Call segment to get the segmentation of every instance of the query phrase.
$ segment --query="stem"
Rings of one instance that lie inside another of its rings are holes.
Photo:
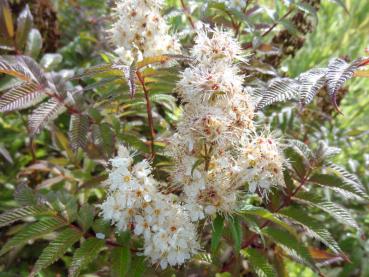
[[[260,36],[263,37],[264,37],[272,31],[278,24],[278,22],[275,23],[265,32]],[[285,19],[293,10],[291,7],[281,18],[281,19]]]
[[[192,28],[192,29],[196,29],[195,25],[191,16],[189,10],[184,1],[185,0],[180,0],[183,11],[185,14]]]
[[[148,123],[150,131],[150,139],[151,139],[150,143],[149,147],[150,146],[151,157],[154,158],[155,156],[154,144],[155,140],[155,135],[153,119],[152,112],[152,108],[149,96],[149,92],[145,84],[144,78],[138,70],[136,73],[136,74],[142,86],[146,102],[146,107],[148,119]]]
[[[261,37],[264,37],[270,33],[279,23],[280,22],[276,22],[266,31],[262,34],[261,33]],[[253,46],[252,42],[245,42],[247,43],[243,43],[242,46],[244,49],[248,49],[253,47]],[[284,19],[293,12],[293,8],[289,8],[289,10],[280,18],[283,19]]]

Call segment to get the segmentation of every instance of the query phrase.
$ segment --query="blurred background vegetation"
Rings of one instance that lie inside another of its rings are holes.
[[[104,29],[109,19],[108,12],[111,5],[110,1],[98,0],[34,0],[24,1],[10,0],[14,19],[28,3],[34,18],[34,23],[43,39],[36,57],[41,58],[44,53],[57,53],[61,58],[59,62],[51,60],[50,69],[79,72],[83,69],[109,59],[109,46]],[[312,136],[327,141],[329,145],[343,149],[336,162],[346,166],[353,172],[358,174],[365,185],[369,182],[369,78],[353,78],[340,93],[340,105],[343,115],[338,115],[322,96],[298,115],[291,107],[282,107],[271,109],[267,115],[273,123],[276,117],[280,128],[287,128],[292,121],[293,127],[289,130],[292,137],[301,131],[301,126],[305,127]],[[86,180],[83,187],[90,188],[101,180],[90,178],[98,165],[91,160],[85,159],[83,165],[74,167],[66,162],[65,156],[71,155],[65,144],[66,139],[61,131],[52,136],[47,132],[42,132],[33,143],[29,140],[26,124],[26,114],[16,112],[4,116],[0,114],[0,211],[16,206],[12,196],[20,173],[33,179],[42,188],[52,188],[56,190],[64,186],[63,179],[57,175],[46,180],[45,175],[49,174],[48,170],[56,170],[68,164],[66,171],[71,170],[71,175]],[[294,77],[311,68],[319,66],[326,66],[331,57],[344,57],[350,60],[365,55],[365,50],[369,45],[369,2],[364,0],[348,0],[334,1],[322,0],[316,19],[316,26],[306,35],[301,48],[289,55],[283,56],[281,70],[286,76]],[[352,262],[340,267],[332,267],[326,272],[326,276],[348,277],[352,276],[369,277],[369,238],[361,238],[350,232],[344,233],[337,224],[335,237],[341,236],[341,246],[348,255]],[[46,244],[36,244],[32,247],[24,248],[16,260],[3,260],[0,264],[0,276],[15,276],[9,268],[16,266],[15,272],[27,274],[30,265],[34,263],[40,250]],[[313,271],[289,261],[288,268],[289,276],[303,277],[316,276]],[[369,234],[369,207],[353,206],[358,211],[357,216],[366,234]],[[35,173],[32,168],[24,169],[34,160],[43,160],[56,166],[51,169],[45,164],[43,174]],[[183,16],[175,15],[170,19],[179,31],[186,20]],[[62,115],[58,122],[60,130],[68,130],[68,116]],[[102,195],[98,189],[90,189],[87,194],[80,197],[93,197],[101,199]],[[104,94],[113,95],[112,87],[95,91],[92,98]],[[10,232],[17,230],[0,230],[0,237],[3,243]],[[2,77],[0,81],[0,88],[8,84],[9,79]],[[272,7],[277,7],[279,1],[266,1]],[[178,6],[180,1],[168,0],[171,6]],[[175,120],[177,115],[175,109],[168,116]],[[38,145],[33,157],[31,156],[33,144]],[[80,84],[84,86],[89,84],[88,80]],[[114,119],[107,120],[114,126]],[[275,34],[271,33],[267,36],[275,38]],[[166,127],[161,125],[163,133]],[[62,169],[60,175],[66,173]],[[77,154],[76,160],[81,159]]]

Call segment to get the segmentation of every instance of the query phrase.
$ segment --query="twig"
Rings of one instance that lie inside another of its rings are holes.
[[[265,31],[261,36],[261,37],[265,37],[268,34],[277,26],[279,22],[274,23],[267,31]],[[293,10],[294,9],[290,8],[289,9],[281,18],[281,19],[285,19]]]
[[[270,33],[279,23],[280,22],[276,22],[266,31],[262,34],[261,33],[261,37],[264,37]],[[252,42],[246,42],[242,44],[242,48],[244,49],[248,49],[253,47],[253,46]],[[281,19],[285,19],[286,17],[292,13],[293,9],[294,8],[290,8],[281,18]]]
[[[192,29],[196,29],[195,25],[191,16],[189,10],[184,1],[185,0],[180,0],[183,11],[185,14],[192,28]]]
[[[148,119],[148,123],[150,131],[150,137],[151,141],[150,146],[151,158],[154,158],[155,156],[155,152],[154,147],[155,137],[154,124],[153,120],[151,103],[150,101],[149,92],[145,84],[144,78],[139,71],[136,71],[136,74],[142,86],[146,102],[146,107]]]

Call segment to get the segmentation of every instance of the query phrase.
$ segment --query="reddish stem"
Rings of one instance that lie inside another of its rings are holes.
[[[184,1],[185,0],[180,0],[183,11],[185,14],[193,30],[194,29],[196,28],[192,18],[190,14],[189,10]]]
[[[136,73],[136,74],[142,86],[146,102],[146,107],[148,119],[148,123],[150,131],[150,140],[151,138],[150,146],[151,158],[154,158],[155,156],[154,144],[155,140],[155,135],[153,118],[152,113],[152,108],[149,96],[149,92],[145,84],[145,82],[144,78],[138,70]]]

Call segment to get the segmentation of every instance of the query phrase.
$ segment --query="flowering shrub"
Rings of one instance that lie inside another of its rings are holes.
[[[258,23],[248,21],[259,6],[249,7],[249,1],[212,1],[201,7],[202,2],[195,3],[192,10],[181,0],[181,16],[164,14],[165,2],[158,0],[117,0],[105,33],[113,51],[103,54],[105,63],[92,66],[79,73],[65,70],[54,72],[50,67],[59,56],[44,56],[39,63],[15,43],[15,55],[0,56],[0,72],[15,77],[14,81],[0,97],[0,111],[5,112],[33,108],[28,120],[29,141],[33,159],[19,175],[15,198],[19,206],[0,215],[0,226],[5,227],[22,220],[27,223],[13,232],[0,251],[3,255],[32,241],[50,236],[50,242],[42,251],[30,272],[33,277],[61,259],[66,261],[69,277],[88,270],[93,260],[97,265],[89,272],[108,272],[117,276],[140,276],[146,272],[159,275],[174,273],[197,276],[226,276],[226,272],[235,276],[284,276],[286,259],[303,264],[321,276],[329,264],[341,265],[350,261],[318,214],[323,212],[359,236],[363,234],[353,214],[328,196],[328,190],[361,206],[369,197],[366,189],[355,175],[335,163],[333,158],[340,150],[312,137],[293,136],[286,130],[276,128],[268,118],[274,116],[265,107],[288,101],[296,103],[296,110],[302,110],[311,103],[319,92],[326,91],[332,106],[339,112],[337,97],[345,82],[352,77],[367,76],[367,71],[361,69],[369,63],[367,56],[350,62],[341,58],[333,58],[326,68],[314,68],[292,79],[252,65],[258,52],[272,47],[255,41],[269,34],[281,22],[293,29],[284,19],[295,10],[301,16],[315,12],[314,1],[304,1],[287,6],[287,15],[268,25],[262,35],[256,32],[251,44],[244,41]],[[63,149],[63,159],[53,159],[49,163],[38,161],[34,142],[40,133],[50,133],[57,146]],[[61,131],[65,120],[58,125],[58,116],[70,114],[69,139]],[[35,186],[32,174],[41,171],[55,176]],[[173,31],[169,23],[179,18],[186,20],[187,27]],[[7,36],[12,39],[12,22],[5,16]],[[218,22],[217,18],[224,13],[230,21]],[[10,11],[7,3],[2,6],[5,15]],[[30,20],[29,11],[25,10],[23,17]],[[301,24],[308,22],[304,16]]]

